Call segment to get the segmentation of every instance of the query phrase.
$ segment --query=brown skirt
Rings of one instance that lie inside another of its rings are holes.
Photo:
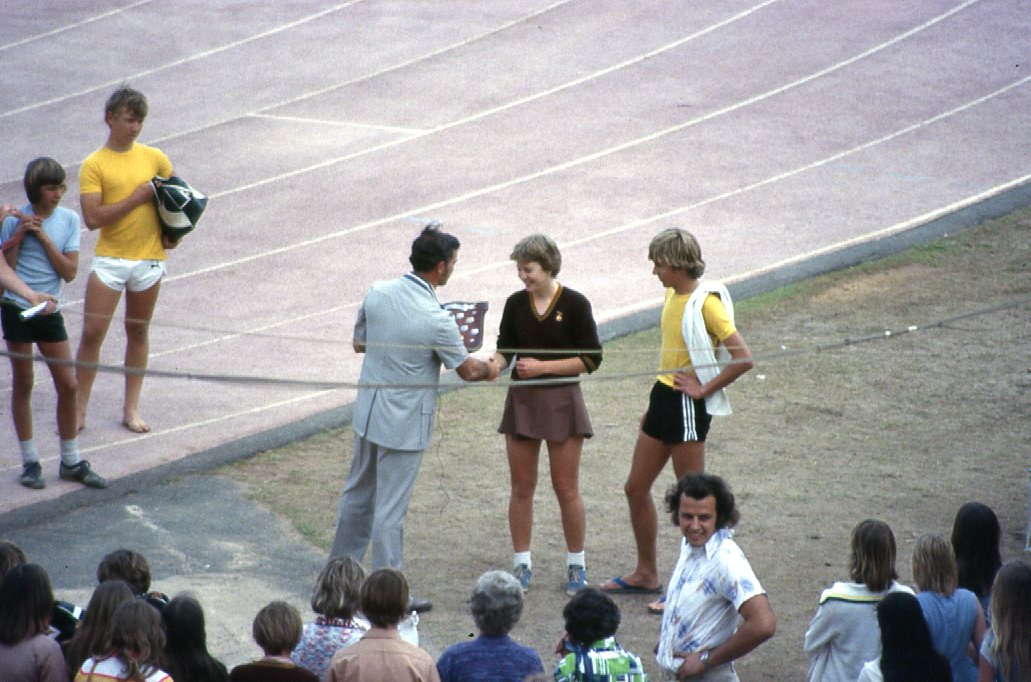
[[[593,431],[583,398],[579,383],[558,386],[514,386],[509,388],[502,418],[498,432],[524,438],[561,442],[573,437],[591,438]]]

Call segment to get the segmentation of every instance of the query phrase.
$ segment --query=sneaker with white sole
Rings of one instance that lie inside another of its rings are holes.
[[[99,489],[103,489],[108,487],[108,482],[101,476],[92,470],[87,460],[82,460],[78,463],[70,466],[62,462],[59,467],[59,475],[61,479],[80,482],[88,487]]]
[[[42,474],[42,468],[40,463],[37,461],[25,464],[20,478],[20,483],[25,487],[33,489],[45,489],[45,481]]]
[[[585,567],[578,565],[569,565],[567,568],[567,582],[566,591],[567,595],[572,596],[584,589],[588,586]]]
[[[530,584],[532,577],[532,570],[525,564],[518,564],[513,568],[512,573],[519,582],[524,593],[529,589]]]

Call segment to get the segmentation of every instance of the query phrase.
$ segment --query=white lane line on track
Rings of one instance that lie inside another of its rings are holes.
[[[219,198],[332,166],[472,123],[581,85],[603,77],[619,70],[633,66],[715,31],[744,18],[780,0],[767,0],[761,3],[700,30],[644,53],[605,68],[547,89],[430,129],[421,134],[400,140],[395,140],[338,157],[328,159],[312,165],[212,194],[210,198]],[[981,0],[969,0],[976,3]]]
[[[395,214],[340,230],[323,234],[262,252],[166,278],[170,282],[197,276],[311,246],[403,219],[413,214],[431,214],[438,210],[564,171],[651,142],[693,126],[756,104],[840,70],[886,49],[949,18],[981,0],[968,0],[960,5],[880,44],[840,62],[778,87],[690,120],[611,147],[528,174],[433,203],[411,208]],[[282,179],[321,168],[337,161],[331,161],[277,176],[273,179],[252,183],[241,188],[213,194],[212,198],[263,185],[278,179]],[[392,146],[398,143],[390,143],[382,146]]]
[[[4,118],[61,102],[129,81],[135,80],[241,46],[303,25],[366,0],[350,0],[312,14],[251,36],[207,50],[193,54],[183,58],[132,74],[121,76],[113,80],[91,86],[83,90],[27,105],[16,109],[0,112],[0,118]]]
[[[567,4],[573,0],[560,0],[541,9],[509,21],[478,35],[447,45],[427,53],[372,72],[315,90],[264,106],[250,114],[258,114],[277,108],[323,95],[336,90],[372,79],[433,58],[445,53],[465,47],[507,30],[520,24],[543,15],[563,5]],[[151,144],[158,144],[168,140],[175,139],[207,130],[236,120],[249,114],[231,116],[214,123],[210,123],[153,140]]]
[[[698,208],[734,197],[836,162],[842,159],[920,130],[977,106],[1030,82],[1031,75],[939,114],[851,148],[736,189],[727,191],[696,202],[623,224],[579,239],[564,241],[559,245],[564,249],[572,249],[582,245],[664,220]],[[897,224],[825,246],[798,256],[727,278],[727,282],[733,282],[818,255],[899,232],[999,193],[1031,179],[1031,175],[1024,175],[944,207]],[[284,326],[358,307],[359,302],[351,302],[312,313],[276,321],[250,330],[234,332],[188,346],[181,346],[154,354],[152,358],[179,353]],[[470,279],[484,273],[512,266],[509,260],[490,262],[476,268],[464,268],[452,277],[456,280]],[[650,299],[600,316],[599,320],[604,321],[651,307],[655,300]]]
[[[472,37],[443,47],[425,54],[358,77],[265,106],[253,112],[232,116],[194,128],[185,130],[166,136],[148,140],[147,144],[156,145],[168,141],[211,129],[240,119],[250,115],[257,114],[285,105],[330,92],[334,90],[371,79],[432,58],[449,51],[456,50],[504,31],[526,21],[536,18],[560,6],[567,4],[573,0],[560,0],[548,6],[500,25],[490,30]],[[20,177],[0,182],[0,185],[22,181]],[[81,161],[67,165],[66,170],[81,165]]]
[[[759,275],[768,273],[818,256],[837,251],[854,245],[872,241],[897,234],[973,205],[1031,181],[1031,172],[957,201],[898,223],[855,237],[828,245],[757,268],[721,279],[726,283],[734,283]],[[602,317],[597,318],[599,322],[604,322],[661,305],[665,299],[660,296],[611,311]],[[686,207],[682,210],[688,210],[693,207]]]
[[[951,204],[867,234],[827,246],[756,269],[726,278],[726,282],[740,281],[748,277],[766,272],[854,244],[872,240],[901,232],[952,212],[975,204],[1031,180],[1031,173],[970,196]],[[237,418],[269,411],[285,405],[295,404],[324,396],[343,389],[331,389],[307,393],[288,399],[214,417],[167,429],[134,436],[111,442],[80,449],[83,454],[93,453],[155,437],[169,435],[190,429],[226,422]],[[597,319],[602,322],[661,305],[663,298],[655,297],[617,310]],[[20,468],[18,464],[3,470],[13,470]]]
[[[322,390],[294,397],[289,399],[266,404],[251,408],[223,414],[216,417],[191,422],[167,429],[153,431],[85,448],[80,447],[80,453],[87,454],[98,452],[123,445],[134,444],[152,438],[171,435],[179,432],[216,424],[242,417],[258,414],[281,407],[314,399],[333,392],[329,390]],[[18,469],[22,465],[18,464]]]
[[[247,114],[246,118],[262,119],[315,125],[322,127],[333,127],[360,128],[411,135],[425,134],[427,129],[416,129],[356,122],[350,121],[326,120],[293,116],[262,114]]]
[[[51,37],[58,34],[75,29],[93,22],[105,19],[117,14],[139,7],[140,6],[154,1],[152,0],[139,0],[137,2],[93,16],[75,23],[59,27],[44,33],[37,34],[29,36],[17,41],[0,46],[0,51],[4,51],[10,49],[35,41]]]

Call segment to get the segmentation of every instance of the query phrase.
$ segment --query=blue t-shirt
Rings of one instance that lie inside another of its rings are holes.
[[[971,643],[979,609],[978,599],[971,591],[959,587],[949,598],[937,592],[921,592],[916,595],[930,631],[934,647],[948,659],[954,682],[977,682],[979,674],[978,667],[967,654],[967,648]]]
[[[18,277],[29,287],[38,292],[59,296],[62,286],[62,280],[51,263],[41,242],[33,234],[26,234],[20,245],[18,259],[14,269]],[[80,222],[78,214],[66,208],[58,206],[42,224],[42,228],[50,239],[61,253],[79,252],[80,247]],[[19,222],[18,217],[10,216],[5,218],[0,229],[0,243],[5,242],[11,238],[17,229]],[[23,308],[31,307],[31,302],[7,290],[3,297]],[[21,210],[26,215],[35,215],[30,204]]]
[[[507,635],[496,637],[482,635],[472,641],[455,644],[445,650],[438,660],[436,666],[442,682],[520,682],[531,674],[544,672],[543,664],[538,653],[532,648],[516,643]]]

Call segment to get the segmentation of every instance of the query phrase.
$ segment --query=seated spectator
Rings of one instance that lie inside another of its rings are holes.
[[[896,544],[894,536],[888,525],[878,520],[866,519],[853,529],[851,544],[851,582],[837,582],[822,593],[818,609],[805,635],[805,651],[810,656],[809,682],[854,682],[866,662],[876,659],[880,654],[880,636],[877,624],[876,604],[890,592],[901,591],[913,594],[911,589],[896,582]]]
[[[82,609],[70,603],[55,599],[50,621],[51,633],[59,643],[63,643],[72,637],[82,614]],[[0,541],[0,581],[14,567],[29,563],[23,549],[11,541]]]
[[[648,678],[644,671],[640,658],[622,647],[614,638],[621,619],[620,611],[611,597],[595,588],[585,588],[572,597],[563,610],[566,632],[561,644],[559,653],[568,652],[560,661],[554,672],[555,682],[647,682]]]
[[[158,612],[142,600],[134,599],[120,605],[115,611],[112,620],[105,654],[90,657],[82,665],[74,678],[74,682],[100,682],[104,680],[118,680],[140,682],[172,682],[172,677],[160,667],[165,644],[165,637]]]
[[[997,573],[992,588],[992,626],[985,637],[980,650],[980,681],[985,682],[1025,682],[1031,679],[1031,601],[1031,565],[1019,560],[1014,560],[1003,565]]]
[[[44,569],[36,564],[23,564],[11,568],[0,583],[0,670],[2,682],[67,682],[67,675],[59,645],[49,635],[49,623],[54,601],[50,580]]]
[[[124,580],[130,587],[135,595],[141,597],[160,612],[169,601],[169,597],[164,593],[150,590],[151,584],[151,573],[148,561],[142,554],[128,549],[120,549],[111,552],[102,558],[97,570],[97,579],[99,584],[111,579]]]
[[[317,675],[323,681],[326,677],[330,661],[335,652],[358,641],[370,627],[367,621],[358,615],[361,586],[365,577],[361,566],[349,556],[339,556],[330,559],[317,578],[311,598],[311,606],[317,615],[315,622],[305,624],[300,641],[290,656],[294,662]]]
[[[918,537],[912,559],[913,576],[918,592],[917,596],[935,649],[948,659],[954,682],[978,682],[977,656],[985,630],[984,619],[977,597],[968,590],[956,586],[956,566],[951,548],[944,538],[933,532]],[[974,658],[967,652],[973,652]]]
[[[299,612],[291,605],[281,601],[273,601],[260,610],[253,621],[252,634],[255,641],[263,651],[264,657],[258,661],[237,666],[231,672],[229,678],[230,682],[318,682],[318,677],[313,673],[295,664],[290,658],[291,653],[301,638],[303,626]]]
[[[27,557],[22,549],[14,543],[9,541],[0,541],[0,581],[2,581],[9,571],[15,567],[28,563]]]
[[[84,662],[92,656],[99,656],[109,653],[106,648],[109,629],[115,612],[119,606],[134,599],[132,591],[127,583],[121,580],[110,580],[99,585],[94,591],[90,599],[84,616],[73,637],[62,645],[66,667],[70,678],[74,678]]]
[[[420,648],[402,640],[397,630],[399,621],[408,613],[409,589],[404,577],[398,570],[386,568],[373,572],[362,585],[361,594],[362,613],[369,621],[372,627],[358,642],[338,651],[332,659],[327,680],[333,682],[439,682],[439,677],[432,658]]]
[[[721,477],[704,474],[685,475],[666,495],[666,508],[673,523],[679,527],[682,535],[679,559],[668,585],[659,642],[655,652],[664,676],[681,678],[705,675],[704,679],[738,680],[732,661],[749,653],[776,633],[776,620],[765,592],[741,549],[733,540],[733,530],[740,516],[733,493]]]
[[[919,603],[913,595],[903,592],[895,592],[884,597],[876,606],[877,620],[880,628],[881,648],[880,657],[864,665],[858,678],[858,682],[947,682],[952,680],[949,664],[945,657],[935,649]]]
[[[1002,559],[1000,550],[1001,528],[997,517],[991,508],[979,502],[968,502],[960,507],[955,518],[952,531],[951,542],[957,566],[957,585],[971,591],[978,597],[986,623],[986,628],[990,627],[990,612],[991,588],[997,572],[1002,565]]]
[[[194,682],[227,682],[229,676],[225,665],[210,655],[206,646],[206,635],[204,614],[199,601],[190,595],[182,594],[172,599],[163,610],[161,615],[166,635],[166,668],[174,680]]]
[[[470,609],[480,637],[472,641],[459,643],[446,649],[437,661],[437,669],[442,682],[521,682],[530,674],[543,672],[543,664],[538,653],[534,649],[515,643],[508,634],[520,618],[524,604],[523,591],[519,580],[511,574],[503,571],[489,571],[479,577],[470,597]]]

